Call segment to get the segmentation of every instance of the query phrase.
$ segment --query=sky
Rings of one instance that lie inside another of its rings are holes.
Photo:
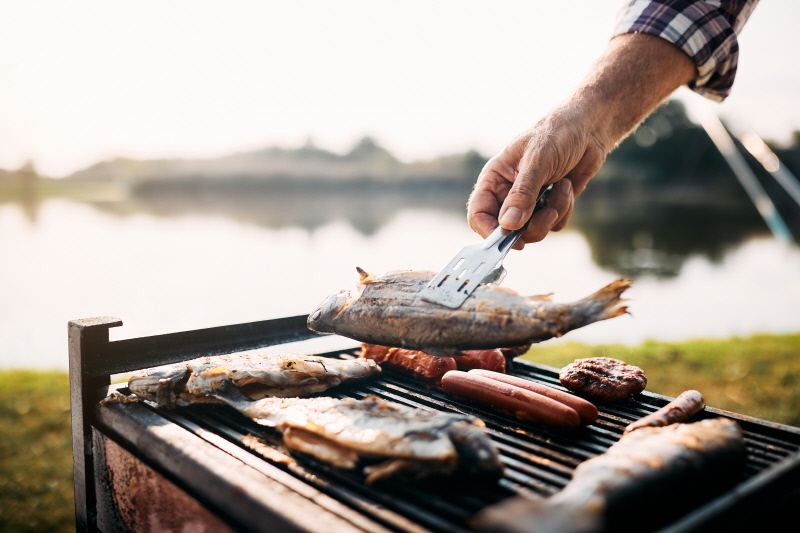
[[[569,94],[607,44],[620,0],[522,1],[292,1],[54,1],[0,0],[0,168],[14,169],[31,160],[42,175],[61,177],[102,160],[114,158],[210,158],[272,145],[295,147],[308,141],[332,151],[345,152],[360,138],[369,134],[400,158],[408,161],[476,149],[489,157]],[[712,109],[738,133],[749,131],[784,143],[800,125],[800,32],[796,31],[800,8],[798,0],[762,0],[741,35],[739,72],[731,97],[718,105],[681,88],[676,94],[694,114]]]

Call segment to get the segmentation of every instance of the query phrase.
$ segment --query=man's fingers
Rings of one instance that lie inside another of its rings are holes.
[[[477,233],[483,238],[485,238],[495,230],[497,226],[497,220],[494,216],[483,213],[479,213],[469,217],[469,225],[471,229]]]
[[[549,196],[546,207],[532,216],[531,221],[522,238],[526,243],[537,242],[541,241],[551,230],[559,224],[564,217],[568,215],[573,199],[573,192],[570,180],[562,179],[554,184]]]
[[[574,201],[574,193],[571,180],[564,178],[553,184],[549,197],[547,206],[554,209],[558,212],[558,217],[556,221],[550,229],[559,229],[563,228],[563,222],[565,217],[569,215]]]
[[[526,243],[540,242],[546,236],[559,217],[559,213],[553,208],[547,207],[533,215],[528,226],[521,239]]]
[[[483,238],[487,237],[498,225],[498,215],[502,203],[511,187],[516,172],[512,166],[505,162],[502,157],[498,156],[489,160],[481,172],[468,202],[467,218],[470,227]]]
[[[565,228],[570,218],[573,211],[574,206],[574,202],[571,202],[567,211],[560,219],[551,229],[551,231],[560,231]]]
[[[517,178],[504,201],[500,211],[498,219],[499,223],[504,229],[511,230],[515,230],[521,228],[530,217],[533,211],[534,205],[539,194],[540,184],[533,179],[532,176],[520,173]]]

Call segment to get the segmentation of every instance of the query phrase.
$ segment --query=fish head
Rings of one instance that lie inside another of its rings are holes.
[[[458,452],[459,458],[458,469],[465,473],[489,479],[497,479],[503,476],[504,466],[500,459],[499,452],[485,431],[485,424],[479,419],[461,420],[451,424],[448,430],[448,436]]]
[[[319,333],[332,333],[335,322],[340,313],[346,309],[350,302],[351,298],[350,291],[343,290],[339,292],[328,296],[308,317],[307,324],[308,328]]]
[[[359,277],[358,282],[354,290],[343,290],[327,297],[309,316],[307,323],[308,328],[319,333],[334,333],[334,325],[338,317],[352,304],[359,299],[369,285],[375,283],[375,276],[358,267],[357,270]]]
[[[136,395],[147,400],[156,402],[160,407],[174,408],[184,387],[190,375],[189,369],[184,365],[170,365],[142,372],[131,377],[128,383],[128,388]]]

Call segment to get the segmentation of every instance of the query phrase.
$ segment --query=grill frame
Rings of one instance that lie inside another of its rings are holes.
[[[113,483],[109,483],[103,445],[109,439],[179,488],[236,530],[262,531],[267,523],[271,531],[407,531],[414,532],[443,531],[462,533],[469,530],[461,524],[426,516],[421,520],[419,507],[412,506],[404,512],[402,498],[390,502],[395,508],[384,508],[379,501],[367,501],[356,484],[348,488],[347,479],[324,466],[308,467],[313,461],[289,467],[281,463],[280,456],[269,462],[236,444],[236,434],[225,436],[207,427],[225,428],[225,424],[212,421],[221,408],[204,406],[202,411],[161,412],[145,404],[97,404],[112,389],[123,387],[110,385],[111,376],[200,357],[251,350],[320,337],[305,327],[307,315],[110,342],[109,328],[123,325],[119,318],[103,317],[69,322],[69,340],[76,520],[77,531],[114,530]],[[659,530],[663,533],[679,533],[717,528],[732,531],[763,514],[775,515],[777,502],[800,502],[800,429],[712,408],[706,408],[704,416],[723,416],[740,421],[748,439],[766,443],[748,447],[752,472],[736,487]],[[387,399],[470,414],[485,419],[501,447],[521,429],[519,423],[471,403],[455,401],[439,390],[415,391],[411,378],[390,374],[386,380],[349,385],[335,394],[356,396],[374,392]],[[615,442],[626,422],[654,411],[672,398],[645,392],[634,405],[600,404],[601,422],[591,430],[598,441],[580,452],[568,445],[563,449],[575,464]],[[516,360],[509,371],[559,387],[554,369]],[[568,479],[564,469],[538,472],[542,483],[524,488],[543,494],[551,493]],[[551,445],[565,436],[539,429],[527,431]],[[782,457],[769,457],[771,441],[794,448]],[[520,488],[504,478],[505,490],[513,493]],[[231,413],[221,415],[230,423],[238,423]]]

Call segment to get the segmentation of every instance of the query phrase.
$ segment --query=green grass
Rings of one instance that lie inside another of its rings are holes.
[[[606,345],[589,346],[573,343],[534,346],[524,357],[529,360],[558,368],[579,358],[607,355],[641,367],[648,376],[648,391],[674,396],[687,389],[696,389],[703,393],[709,406],[800,427],[800,333],[791,335],[761,335],[723,340],[696,340],[678,343],[648,342],[638,346]],[[64,372],[47,372],[9,370],[0,372],[0,532],[47,531],[74,531],[68,375]]]
[[[0,532],[23,532],[74,531],[73,486],[69,394],[69,382],[67,373],[59,371],[46,372],[17,370],[0,371]]]

